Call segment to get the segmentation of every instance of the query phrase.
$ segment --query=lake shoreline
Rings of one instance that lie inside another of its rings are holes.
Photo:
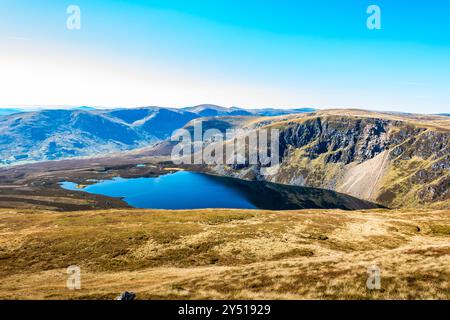
[[[173,171],[171,167],[171,172],[153,177],[145,177],[123,178],[119,176],[99,181],[90,181],[90,184],[78,183],[67,181],[60,182],[61,187],[67,190],[90,193],[120,199],[132,207],[143,209],[183,210],[196,209],[212,209],[216,208],[229,209],[297,210],[304,209],[334,209],[353,210],[385,208],[379,205],[360,199],[329,190],[307,187],[292,186],[260,181],[251,181],[235,178],[221,176],[203,172],[184,170]]]

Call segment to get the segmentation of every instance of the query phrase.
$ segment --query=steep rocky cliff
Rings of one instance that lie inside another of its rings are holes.
[[[261,176],[257,167],[238,167],[214,168],[218,172],[250,179],[266,180],[279,183],[323,188],[337,191],[380,203],[390,207],[410,207],[414,206],[445,207],[450,206],[450,133],[448,120],[437,117],[424,118],[378,114],[360,114],[356,112],[321,112],[264,123],[265,127],[280,129],[280,169],[270,176]]]

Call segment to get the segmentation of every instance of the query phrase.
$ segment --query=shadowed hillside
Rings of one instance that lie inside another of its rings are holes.
[[[279,144],[281,167],[274,175],[261,176],[257,166],[218,166],[213,169],[219,173],[249,179],[265,180],[285,184],[315,187],[333,190],[380,203],[390,207],[415,206],[450,207],[450,120],[446,117],[387,114],[354,110],[331,110],[299,115],[257,119],[245,124],[248,130],[263,128],[275,128],[280,130],[280,140]]]

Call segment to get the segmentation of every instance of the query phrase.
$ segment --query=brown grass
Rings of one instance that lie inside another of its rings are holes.
[[[450,299],[450,210],[388,211],[379,210],[352,212],[333,210],[307,210],[287,212],[232,210],[157,211],[132,209],[66,212],[2,209],[0,216],[0,299],[111,299],[124,290],[135,291],[140,299],[411,299]],[[70,265],[79,265],[82,271],[82,289],[74,291],[66,289],[66,268]],[[381,269],[382,290],[371,291],[366,288],[367,268],[375,264]]]

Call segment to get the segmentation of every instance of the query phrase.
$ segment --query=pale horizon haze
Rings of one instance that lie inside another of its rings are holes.
[[[356,108],[372,110],[432,114],[450,112],[450,36],[448,22],[450,3],[434,0],[420,3],[408,1],[356,1],[343,4],[338,0],[300,1],[266,1],[146,0],[132,1],[116,0],[32,1],[17,0],[0,2],[0,108],[25,106],[89,106],[106,108],[155,106],[168,107],[187,107],[202,104],[214,104],[227,107],[256,108]],[[381,30],[368,30],[366,9],[371,3],[381,7]],[[66,9],[71,3],[81,8],[81,30],[68,30]]]

